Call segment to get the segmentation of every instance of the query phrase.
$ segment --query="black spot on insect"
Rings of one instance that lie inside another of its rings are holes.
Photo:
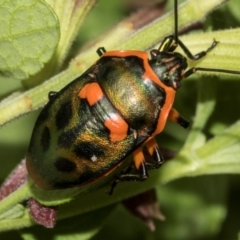
[[[96,178],[95,172],[87,168],[84,171],[78,178],[74,179],[69,178],[69,180],[67,181],[53,182],[53,185],[55,189],[64,189],[74,187],[78,185],[84,184]]]
[[[58,171],[68,173],[72,172],[76,170],[76,164],[73,162],[65,158],[60,157],[56,159],[55,163],[55,167],[56,167]]]
[[[41,135],[41,140],[40,140],[41,142],[42,150],[46,152],[49,148],[50,144],[51,137],[50,135],[50,131],[48,127],[44,127],[44,128]]]
[[[46,105],[41,112],[38,118],[37,119],[36,124],[35,122],[35,127],[41,125],[42,123],[46,123],[45,122],[49,117],[50,113],[49,115],[49,105]]]
[[[95,179],[96,177],[96,173],[90,169],[86,166],[85,167],[84,172],[82,172],[77,181],[78,183],[79,184],[87,182],[92,179]]]
[[[85,99],[79,99],[78,110],[78,116],[81,120],[82,124],[86,124],[84,123],[87,122],[89,118],[90,115],[91,117],[91,113],[89,105],[87,100]]]
[[[97,158],[103,156],[104,154],[104,150],[99,146],[90,142],[81,142],[83,143],[79,143],[75,148],[74,151],[77,156],[78,157],[82,159],[82,158],[93,161],[97,161]]]
[[[72,129],[70,130],[66,132],[65,132],[59,136],[58,141],[58,146],[62,148],[69,148],[74,142],[76,138],[76,134],[74,130],[75,129]]]
[[[58,141],[58,146],[62,148],[70,148],[74,143],[77,138],[84,130],[84,126],[83,124],[79,124],[73,128],[64,132],[59,136]]]
[[[68,102],[63,103],[60,107],[55,117],[55,122],[58,130],[60,130],[66,127],[70,121],[72,117],[73,114],[72,110],[72,106],[70,101],[66,101]]]

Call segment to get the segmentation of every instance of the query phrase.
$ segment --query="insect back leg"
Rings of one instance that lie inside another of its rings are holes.
[[[109,194],[111,195],[113,192],[118,182],[127,181],[143,181],[147,179],[148,177],[148,170],[153,169],[159,168],[162,164],[164,161],[164,159],[154,138],[151,138],[145,145],[144,149],[143,150],[141,146],[133,152],[133,160],[134,164],[129,166],[126,171],[123,171],[120,175],[116,176],[111,185],[110,191]]]
[[[164,158],[155,139],[156,138],[152,138],[146,142],[145,147],[147,151],[147,153],[140,147],[133,152],[133,157],[136,173],[132,173],[133,167],[131,166],[124,172],[123,172],[113,180],[109,194],[111,195],[113,192],[118,182],[125,181],[143,181],[147,179],[148,177],[148,170],[153,169],[159,168],[163,163],[164,162]],[[177,123],[184,128],[188,128],[190,124],[190,122],[178,113],[178,111],[173,108],[172,108],[169,113],[168,118],[170,120],[176,123]]]
[[[140,147],[133,152],[134,165],[130,165],[127,169],[126,171],[122,171],[119,175],[115,177],[111,185],[110,189],[109,194],[112,195],[115,188],[118,183],[124,181],[143,181],[147,179],[148,177],[147,169],[146,167],[144,155],[142,151],[141,147]]]

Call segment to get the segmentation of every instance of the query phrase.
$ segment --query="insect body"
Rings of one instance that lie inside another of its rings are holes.
[[[198,71],[212,71],[239,74],[239,72],[217,69],[193,68],[187,70],[187,59],[182,55],[174,51],[179,45],[190,60],[197,60],[203,57],[217,45],[217,41],[213,41],[212,45],[205,51],[192,55],[186,46],[178,39],[177,28],[175,28],[175,35],[166,37],[158,49],[151,50],[149,59],[147,52],[139,51],[113,51],[107,52],[103,47],[97,50],[100,59],[83,74],[57,93],[53,92],[49,94],[49,101],[40,114],[34,128],[27,156],[27,168],[30,176],[38,187],[45,189],[57,189],[68,188],[92,183],[114,171],[117,167],[121,165],[129,155],[133,153],[134,166],[137,173],[126,172],[117,176],[113,182],[111,192],[118,181],[131,180],[145,180],[148,176],[148,169],[157,168],[162,165],[163,159],[154,137],[163,130],[168,118],[186,128],[189,124],[172,106],[176,91],[180,86],[181,80]],[[146,148],[152,160],[146,160],[141,147]],[[177,5],[175,0],[175,23],[177,26]]]
[[[29,175],[39,187],[46,189],[67,188],[91,182],[107,174],[124,161],[129,154],[134,152],[135,165],[138,170],[144,168],[144,157],[139,148],[145,143],[150,155],[157,154],[155,165],[159,166],[162,162],[162,157],[154,140],[154,136],[162,131],[169,115],[173,113],[172,106],[176,89],[178,88],[182,73],[187,66],[186,59],[179,54],[175,53],[171,54],[163,53],[153,51],[151,61],[146,52],[136,51],[119,51],[107,52],[101,47],[98,52],[101,58],[81,76],[57,93],[51,93],[49,102],[42,111],[35,125],[27,158],[27,164]],[[176,121],[181,122],[182,118],[177,116]]]

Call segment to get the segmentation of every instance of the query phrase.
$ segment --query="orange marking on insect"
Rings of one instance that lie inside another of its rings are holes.
[[[163,84],[150,67],[149,65],[147,66],[144,65],[146,70],[146,71],[143,76],[144,79],[149,79],[151,80],[163,89],[165,90],[166,96],[164,105],[162,107],[161,111],[159,115],[157,126],[152,136],[154,136],[162,132],[165,126],[166,122],[168,118],[169,112],[170,112],[175,98],[175,94],[176,92],[174,89]]]
[[[168,117],[169,113],[171,110],[171,108],[174,100],[173,98],[172,102],[168,99],[166,98],[166,101],[159,115],[158,120],[157,126],[153,134],[151,135],[154,136],[162,132],[165,127]],[[167,101],[168,100],[168,103]]]
[[[144,69],[146,70],[143,76],[141,76],[145,79],[150,79],[160,87],[165,90],[166,95],[165,102],[163,106],[159,115],[157,126],[152,136],[154,136],[162,132],[165,126],[169,113],[171,110],[175,97],[175,95],[176,91],[172,88],[165,85],[156,75],[152,69],[149,65],[147,61],[147,60],[144,59]]]
[[[93,105],[103,98],[104,95],[102,90],[98,83],[94,82],[93,83],[89,83],[84,86],[79,92],[78,96],[81,98],[86,98],[91,107]]]
[[[128,127],[128,125],[124,120],[119,114],[115,113],[110,116],[110,118],[106,119],[104,123],[105,126],[109,129],[110,133],[110,140],[113,142],[121,141],[127,137]]]
[[[145,160],[143,153],[141,148],[136,149],[133,153],[133,156],[134,162],[136,169],[139,169],[142,165],[142,164]]]

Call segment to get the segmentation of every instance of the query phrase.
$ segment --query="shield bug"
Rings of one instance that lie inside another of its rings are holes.
[[[40,114],[34,127],[27,157],[27,169],[30,177],[37,186],[43,189],[61,189],[90,184],[113,172],[124,163],[126,158],[132,153],[134,173],[131,169],[114,177],[110,193],[118,181],[147,180],[149,169],[161,167],[163,161],[163,157],[155,140],[155,136],[162,132],[168,119],[179,124],[186,129],[190,123],[185,119],[172,107],[176,91],[180,88],[181,80],[198,71],[207,71],[237,74],[240,72],[220,69],[211,69],[195,67],[187,70],[188,66],[186,57],[175,51],[177,47],[181,48],[188,58],[194,61],[202,58],[210,51],[217,46],[218,42],[215,39],[207,50],[194,55],[190,51],[178,37],[177,18],[177,1],[175,0],[175,34],[165,38],[158,49],[150,50],[150,59],[147,52],[127,50],[107,51],[102,47],[98,49],[97,53],[100,57],[88,70],[60,91],[49,93],[49,101]],[[150,160],[145,158],[142,150],[143,146],[150,156]]]
[[[158,49],[151,49],[149,58],[148,52],[128,50],[106,51],[103,46],[96,51],[100,58],[84,73],[58,92],[49,92],[49,101],[41,112],[35,124],[32,135],[26,159],[27,171],[34,184],[41,189],[46,190],[66,189],[77,187],[90,186],[110,174],[116,174],[113,178],[110,194],[119,181],[142,181],[148,178],[148,170],[160,167],[163,162],[163,157],[155,140],[155,136],[162,132],[168,119],[185,128],[189,127],[189,122],[180,115],[172,106],[174,102],[176,91],[180,88],[181,80],[199,71],[221,72],[240,75],[240,71],[234,71],[223,69],[214,69],[195,67],[188,69],[187,58],[194,61],[202,58],[210,51],[217,46],[218,42],[214,40],[208,49],[193,55],[190,51],[178,37],[177,18],[177,0],[175,0],[175,35],[168,36],[164,39]],[[117,169],[124,165],[129,166],[125,172],[118,173]],[[181,48],[187,57],[175,51],[177,47]],[[133,155],[133,161],[129,163],[128,156]],[[31,215],[38,221],[36,211]],[[34,209],[43,207],[34,204]],[[52,220],[48,227],[53,225]]]

